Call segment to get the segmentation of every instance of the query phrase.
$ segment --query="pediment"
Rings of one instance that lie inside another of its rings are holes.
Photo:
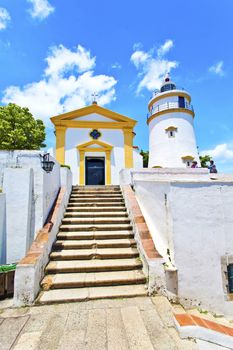
[[[75,147],[78,148],[80,150],[99,149],[97,150],[102,149],[104,151],[108,150],[112,150],[113,146],[107,143],[100,141],[96,140],[92,140],[78,145]]]
[[[63,125],[67,122],[99,122],[107,122],[105,123],[112,122],[119,123],[134,127],[137,121],[133,119],[112,111],[108,109],[101,107],[97,104],[93,104],[86,107],[82,108],[66,113],[56,116],[52,117],[51,120],[55,125]]]
[[[100,122],[98,121],[103,122],[111,122],[114,120],[108,117],[106,117],[100,114],[94,113],[90,113],[92,114],[89,114],[85,116],[81,116],[73,119],[73,120],[80,121],[85,121]]]

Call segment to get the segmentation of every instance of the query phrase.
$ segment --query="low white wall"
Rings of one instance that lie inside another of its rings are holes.
[[[49,223],[52,224],[52,229],[48,231],[48,228],[43,228],[43,237],[40,239],[40,230],[32,246],[32,250],[28,252],[28,255],[17,265],[15,277],[14,292],[14,305],[17,306],[29,305],[33,304],[40,290],[40,283],[44,275],[44,269],[48,262],[52,246],[55,240],[68,203],[72,187],[72,175],[69,169],[61,168],[62,187],[56,202],[56,205]],[[35,254],[34,247],[38,247]]]
[[[130,185],[132,182],[132,177],[131,173],[132,169],[128,168],[130,169],[122,169],[119,173],[119,181],[120,185]]]
[[[70,194],[72,189],[72,179],[73,181],[72,177],[72,173],[70,169],[69,171],[69,169],[65,167],[61,167],[60,169],[61,181],[61,186],[63,187],[65,186],[68,192],[68,194]]]
[[[16,263],[25,256],[33,240],[34,232],[32,226],[32,202],[33,180],[33,174],[32,169],[16,169],[6,168],[4,171],[4,175],[3,190],[6,194],[6,215],[7,237],[7,247],[6,251],[7,263]]]
[[[61,185],[60,164],[51,156],[50,160],[55,162],[52,172],[48,173],[42,169],[42,157],[45,152],[37,151],[0,151],[0,187],[3,186],[3,190],[6,196],[7,204],[7,214],[6,218],[7,232],[7,262],[11,263],[19,260],[25,255],[33,240],[37,231],[42,228],[48,216],[56,198]]]
[[[201,308],[205,308],[216,312],[233,314],[233,301],[229,301],[226,290],[226,283],[224,276],[227,267],[222,265],[223,260],[233,259],[233,176],[224,181],[222,176],[212,181],[207,173],[203,174],[186,171],[183,175],[172,172],[169,176],[168,171],[164,176],[160,173],[155,174],[147,173],[143,171],[132,171],[133,183],[138,201],[151,233],[157,250],[164,258],[168,267],[177,281],[179,301],[187,305],[197,305]]]
[[[178,294],[184,304],[187,298],[191,299],[187,303],[196,305],[201,301],[202,308],[206,308],[219,313],[228,313],[233,315],[233,301],[226,301],[225,286],[226,282],[223,278],[223,267],[221,262],[223,257],[229,256],[233,256],[233,180],[232,182],[192,183],[172,183],[169,201],[171,207],[173,231],[174,257],[175,264],[178,270]]]
[[[134,148],[133,151],[133,156],[134,168],[137,169],[142,169],[143,167],[143,158],[140,154],[140,151],[139,150]]]
[[[40,154],[42,155],[46,152],[38,151],[0,151],[0,188],[2,184],[4,177],[4,172],[6,168],[18,169],[33,169],[33,200],[32,219],[34,227],[34,233],[38,231],[43,225],[51,209],[60,187],[60,166],[58,162],[52,157],[49,159],[55,163],[52,173],[46,173],[42,168],[41,163],[41,159]],[[15,181],[17,180],[15,177]]]
[[[5,194],[1,193],[0,194],[0,264],[5,264],[6,262],[6,205]]]

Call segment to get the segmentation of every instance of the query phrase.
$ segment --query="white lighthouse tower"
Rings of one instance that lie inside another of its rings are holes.
[[[197,149],[195,133],[193,124],[194,118],[194,112],[191,103],[191,97],[189,93],[182,89],[178,89],[174,83],[170,79],[168,75],[167,75],[159,91],[154,94],[148,105],[149,113],[147,122],[149,126],[149,167],[164,167],[173,168],[190,167],[193,161],[197,161],[199,166],[199,158]]]

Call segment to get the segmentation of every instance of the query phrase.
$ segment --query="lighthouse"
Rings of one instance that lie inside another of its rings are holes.
[[[155,92],[148,105],[149,113],[147,121],[149,128],[149,167],[166,168],[179,168],[190,167],[193,161],[197,161],[199,166],[199,159],[194,128],[194,111],[191,102],[191,96],[187,91],[177,88],[174,82],[171,81],[169,75],[167,75],[159,91]]]

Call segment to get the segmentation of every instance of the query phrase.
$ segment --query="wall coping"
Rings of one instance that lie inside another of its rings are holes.
[[[233,328],[212,321],[193,315],[183,313],[185,314],[174,314],[174,321],[177,329],[180,334],[181,338],[187,338],[189,337],[196,338],[226,347],[233,350]]]
[[[132,186],[127,185],[123,185],[125,186],[122,186],[123,194],[127,201],[127,205],[131,219],[132,220],[138,234],[140,238],[141,243],[147,258],[153,260],[153,259],[162,258],[155,247],[151,234],[144,217],[139,206],[137,199],[134,192],[131,187]]]

